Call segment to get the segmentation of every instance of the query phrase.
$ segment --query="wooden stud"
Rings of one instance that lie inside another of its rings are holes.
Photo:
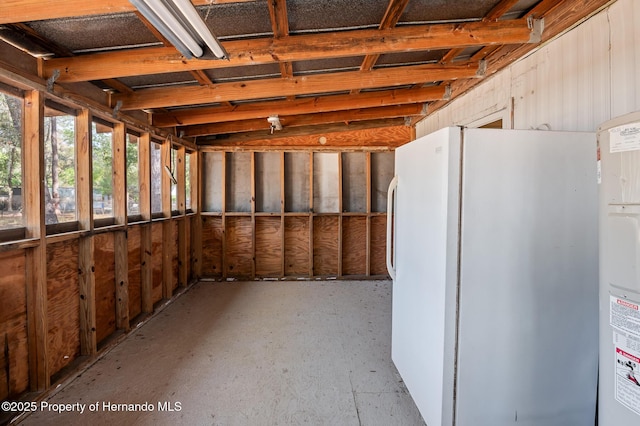
[[[93,230],[92,175],[92,119],[90,111],[86,109],[82,109],[78,114],[76,120],[76,203],[79,226],[79,230]]]
[[[338,165],[338,234],[338,268],[337,275],[342,277],[343,273],[343,261],[342,257],[343,249],[343,236],[342,234],[343,224],[343,174],[342,153],[338,153],[337,157]]]
[[[171,209],[171,177],[163,170],[161,171],[162,199],[162,212],[165,219],[162,223],[162,297],[169,300],[173,294],[172,283],[173,285],[172,256],[175,249],[173,242],[172,230]],[[171,171],[171,143],[167,140],[161,146],[161,168],[164,169],[168,167]]]
[[[116,325],[117,329],[130,330],[129,300],[128,257],[127,232],[123,231],[115,232],[114,237],[115,267]],[[116,224],[127,225],[127,210],[126,195],[127,191],[126,174],[126,128],[124,124],[118,123],[114,126],[113,139],[113,211]]]
[[[222,159],[221,166],[222,164],[221,177],[221,201],[222,211],[221,215],[222,219],[222,250],[221,257],[222,277],[223,279],[227,278],[227,263],[226,224],[226,219],[227,205],[226,201],[227,185],[226,179],[227,173],[226,171],[227,167],[227,158],[230,154],[222,151]]]
[[[82,355],[95,355],[97,351],[96,324],[95,282],[94,249],[94,236],[86,236],[79,239],[79,259],[78,259],[80,306],[80,346]]]
[[[309,156],[309,276],[311,279],[314,275],[314,252],[313,250],[314,246],[313,242],[314,226],[314,206],[313,202],[314,198],[313,190],[314,186],[314,177],[313,173],[314,171],[313,165],[314,161],[313,162],[314,153],[310,151]]]
[[[370,264],[371,234],[370,230],[371,222],[371,193],[372,181],[371,158],[371,152],[366,152],[366,212],[366,266],[365,264],[366,271],[366,275],[370,277]]]
[[[44,199],[44,187],[42,183],[44,175],[44,138],[43,134],[44,106],[43,93],[36,91],[29,91],[24,100],[24,127],[23,152],[24,170],[28,172],[23,177],[23,193],[24,217],[27,237],[40,240],[37,246],[26,250],[26,278],[27,316],[29,370],[30,390],[35,391],[45,391],[50,385],[48,358],[47,282]]]
[[[202,169],[200,165],[202,164],[202,153],[197,151],[190,155],[191,200],[191,205],[192,209],[197,215],[195,221],[192,221],[191,240],[191,249],[192,247],[191,258],[192,267],[194,278],[199,279],[202,275],[203,259],[202,218],[201,214],[202,198],[202,194],[200,194],[200,188],[203,188],[202,184]]]
[[[285,153],[283,150],[280,154],[280,204],[281,226],[281,260],[282,258],[281,267],[281,278],[283,278],[286,274],[285,247],[286,243],[285,236],[285,171]]]
[[[184,147],[179,147],[177,151],[177,168],[176,175],[178,183],[177,192],[178,209],[181,219],[178,224],[178,285],[181,287],[187,286],[189,265],[189,256],[187,244],[187,222],[188,218],[185,217],[186,211],[186,159],[186,151]]]
[[[256,221],[255,217],[256,211],[256,162],[255,158],[256,154],[255,152],[251,152],[250,157],[251,158],[250,163],[250,175],[251,197],[251,231],[252,236],[251,241],[252,263],[252,267],[251,278],[254,279],[256,275]]]
[[[143,220],[148,222],[141,226],[141,241],[140,245],[141,257],[141,308],[143,313],[149,313],[153,312],[152,282],[152,250],[151,215],[151,169],[150,164],[151,146],[150,133],[143,133],[139,139],[139,174],[140,196],[140,212]]]

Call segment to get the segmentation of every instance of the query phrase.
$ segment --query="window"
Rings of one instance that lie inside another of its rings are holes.
[[[161,179],[162,175],[161,152],[161,144],[153,141],[151,144],[150,164],[151,174],[151,210],[152,216],[159,214],[162,215],[162,188]]]
[[[0,230],[24,227],[22,195],[22,145],[23,133],[22,129],[23,117],[23,99],[0,90]]]
[[[140,214],[140,205],[139,170],[139,136],[131,133],[127,133],[126,156],[126,169],[127,191],[127,211],[129,216]]]
[[[45,168],[44,172],[45,200],[45,221],[46,225],[73,222],[77,222],[76,205],[76,178],[75,131],[75,112],[64,107],[48,101],[45,104],[44,135],[44,150]]]
[[[113,191],[113,128],[110,123],[94,118],[92,125],[92,173],[93,193],[92,197],[93,207],[93,220],[113,217],[112,203]]]

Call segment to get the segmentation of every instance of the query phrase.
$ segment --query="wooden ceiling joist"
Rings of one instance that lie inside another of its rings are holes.
[[[284,128],[321,125],[341,122],[346,123],[368,120],[377,120],[385,118],[392,118],[417,116],[425,113],[425,106],[421,104],[406,104],[408,105],[391,106],[374,108],[354,109],[346,111],[338,111],[312,114],[279,116],[280,122]],[[184,137],[194,137],[208,135],[226,134],[260,130],[269,131],[270,125],[265,117],[258,119],[235,121],[228,121],[223,123],[207,124],[179,128],[179,133]]]
[[[99,15],[113,13],[133,12],[136,10],[129,0],[104,0],[98,1],[76,0],[2,0],[2,13],[0,13],[0,24],[62,18],[68,18],[77,16],[92,15]],[[192,0],[192,3],[197,6],[212,4],[235,3],[249,2],[255,0]]]
[[[204,69],[216,69],[250,65],[368,55],[399,52],[432,50],[483,45],[534,43],[539,42],[539,34],[532,30],[525,19],[491,22],[477,22],[462,24],[442,24],[399,27],[383,30],[358,30],[333,33],[291,36],[278,39],[264,38],[222,42],[229,55],[229,60],[209,60],[195,59],[187,60],[171,47],[148,48],[91,54],[68,58],[57,58],[44,61],[43,69],[45,77],[52,75],[56,69],[60,71],[58,82],[74,82],[163,73],[180,72]]]
[[[312,149],[316,150],[329,149],[366,149],[377,148],[385,150],[391,149],[412,141],[412,128],[404,124],[404,119],[392,119],[390,120],[370,121],[348,125],[342,124],[333,124],[324,126],[304,127],[288,129],[272,134],[264,131],[236,134],[227,138],[199,141],[198,145],[202,147],[211,146],[220,146],[227,150],[235,148],[241,149],[255,147],[275,149]]]
[[[197,104],[216,103],[230,101],[276,98],[299,95],[307,95],[347,91],[354,89],[371,89],[413,84],[482,77],[481,67],[478,62],[451,64],[430,64],[374,70],[367,73],[357,71],[296,77],[289,79],[266,79],[218,84],[211,86],[193,86],[177,88],[160,88],[144,89],[127,94],[114,94],[111,98],[113,107],[122,100],[122,110],[147,109]]]
[[[428,102],[446,99],[448,91],[446,86],[433,86],[423,88],[380,91],[360,93],[356,95],[333,95],[317,97],[300,98],[293,101],[274,101],[239,104],[231,108],[226,106],[182,109],[165,113],[154,113],[152,117],[153,125],[159,127],[167,127],[197,125],[208,123],[219,123],[236,120],[246,120],[264,118],[273,115],[290,115],[313,114],[336,111]]]

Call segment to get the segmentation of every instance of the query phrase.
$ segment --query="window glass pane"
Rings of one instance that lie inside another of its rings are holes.
[[[139,177],[139,138],[136,136],[131,134],[127,134],[126,155],[126,168],[127,190],[127,209],[128,215],[135,215],[140,214],[140,208],[139,204],[140,200]]]
[[[187,152],[185,156],[185,174],[186,206],[185,206],[187,210],[192,209],[191,200],[191,172],[190,167],[191,157],[191,153]]]
[[[93,169],[92,173],[93,185],[93,215],[94,219],[113,217],[112,203],[113,189],[113,128],[101,123],[92,122],[92,165]]]
[[[44,174],[45,196],[45,224],[51,224],[77,221],[76,206],[76,184],[75,127],[75,116],[52,108],[45,108],[44,133],[44,149],[45,167]]]
[[[161,172],[162,174],[161,165],[161,144],[153,142],[151,144],[151,158],[150,162],[151,170],[151,213],[162,213],[162,197]]]
[[[177,175],[177,150],[171,148],[170,153],[171,151],[171,159],[170,163],[171,173],[172,178],[171,181],[171,211],[178,211],[177,190],[177,183],[176,179]]]
[[[0,229],[23,227],[22,180],[22,135],[23,99],[0,92]]]

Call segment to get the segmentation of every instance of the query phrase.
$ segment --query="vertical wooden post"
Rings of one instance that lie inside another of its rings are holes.
[[[120,123],[114,126],[113,141],[113,210],[116,224],[127,225],[127,208],[126,157],[126,129],[124,124]],[[126,229],[123,231],[119,231],[114,234],[115,268],[116,321],[116,327],[128,331],[130,328],[128,282],[128,255],[127,234]]]
[[[191,238],[191,251],[193,274],[198,280],[202,275],[202,223],[201,210],[200,206],[202,205],[201,195],[199,190],[202,186],[201,184],[202,174],[201,167],[202,161],[201,157],[203,154],[199,152],[193,152],[190,157],[191,200],[191,206],[193,211],[197,214],[196,219],[192,221]]]
[[[367,276],[370,276],[371,251],[371,204],[372,180],[371,157],[371,153],[369,150],[366,154],[366,166],[365,164],[366,172],[366,257],[366,270],[365,272]]]
[[[177,152],[177,168],[176,175],[178,183],[177,190],[178,209],[181,217],[178,224],[178,285],[182,287],[187,286],[188,272],[188,262],[187,241],[186,237],[187,229],[187,221],[189,218],[185,217],[186,209],[186,184],[185,161],[185,148],[181,146]]]
[[[50,384],[47,343],[48,339],[47,306],[47,284],[44,200],[44,187],[42,183],[44,175],[44,140],[43,133],[44,111],[44,103],[43,94],[37,91],[27,92],[24,102],[24,136],[22,149],[24,165],[23,188],[23,209],[27,238],[34,238],[39,239],[39,244],[35,247],[26,251],[26,283],[29,371],[30,385],[31,391],[42,391],[48,388]]]
[[[93,355],[97,353],[96,331],[94,245],[93,236],[89,235],[79,238],[79,255],[78,276],[80,304],[80,343],[82,355]],[[90,112],[85,109],[78,114],[76,122],[77,138],[77,210],[80,229],[87,230],[93,230],[92,181],[92,120]]]
[[[314,155],[312,151],[309,154],[309,222],[309,276],[311,279],[314,275],[314,243],[313,245],[314,237],[314,206],[313,202],[314,198],[313,190],[314,186]]]
[[[171,205],[171,179],[168,173],[163,170],[161,172],[163,221],[162,226],[162,242],[162,279],[163,299],[169,299],[173,296],[172,255],[175,249],[172,232]],[[161,158],[162,168],[168,167],[171,171],[171,142],[168,140],[161,145]]]
[[[342,257],[343,249],[343,231],[342,233],[343,225],[343,174],[342,157],[342,153],[338,153],[337,157],[338,165],[338,267],[337,276],[343,276],[343,255]]]
[[[251,151],[250,156],[250,185],[251,197],[250,201],[251,211],[251,227],[252,243],[251,247],[252,253],[252,265],[251,278],[255,278],[256,274],[256,217],[255,219],[256,211],[256,164],[255,158],[256,154],[255,151]]]
[[[280,276],[283,277],[286,275],[285,247],[286,243],[285,236],[285,193],[285,153],[283,150],[280,154],[280,202],[281,228],[281,272]]]
[[[223,151],[221,153],[222,157],[221,186],[221,213],[222,239],[221,243],[222,249],[221,257],[222,277],[223,279],[227,278],[227,264],[226,233],[226,214],[227,208],[226,204],[227,182],[227,153]]]
[[[141,229],[141,308],[143,313],[149,313],[153,312],[152,286],[152,262],[151,258],[152,250],[151,219],[151,169],[150,165],[151,145],[150,137],[149,133],[143,133],[139,139],[139,175],[140,197],[140,213],[143,220],[147,222]]]

